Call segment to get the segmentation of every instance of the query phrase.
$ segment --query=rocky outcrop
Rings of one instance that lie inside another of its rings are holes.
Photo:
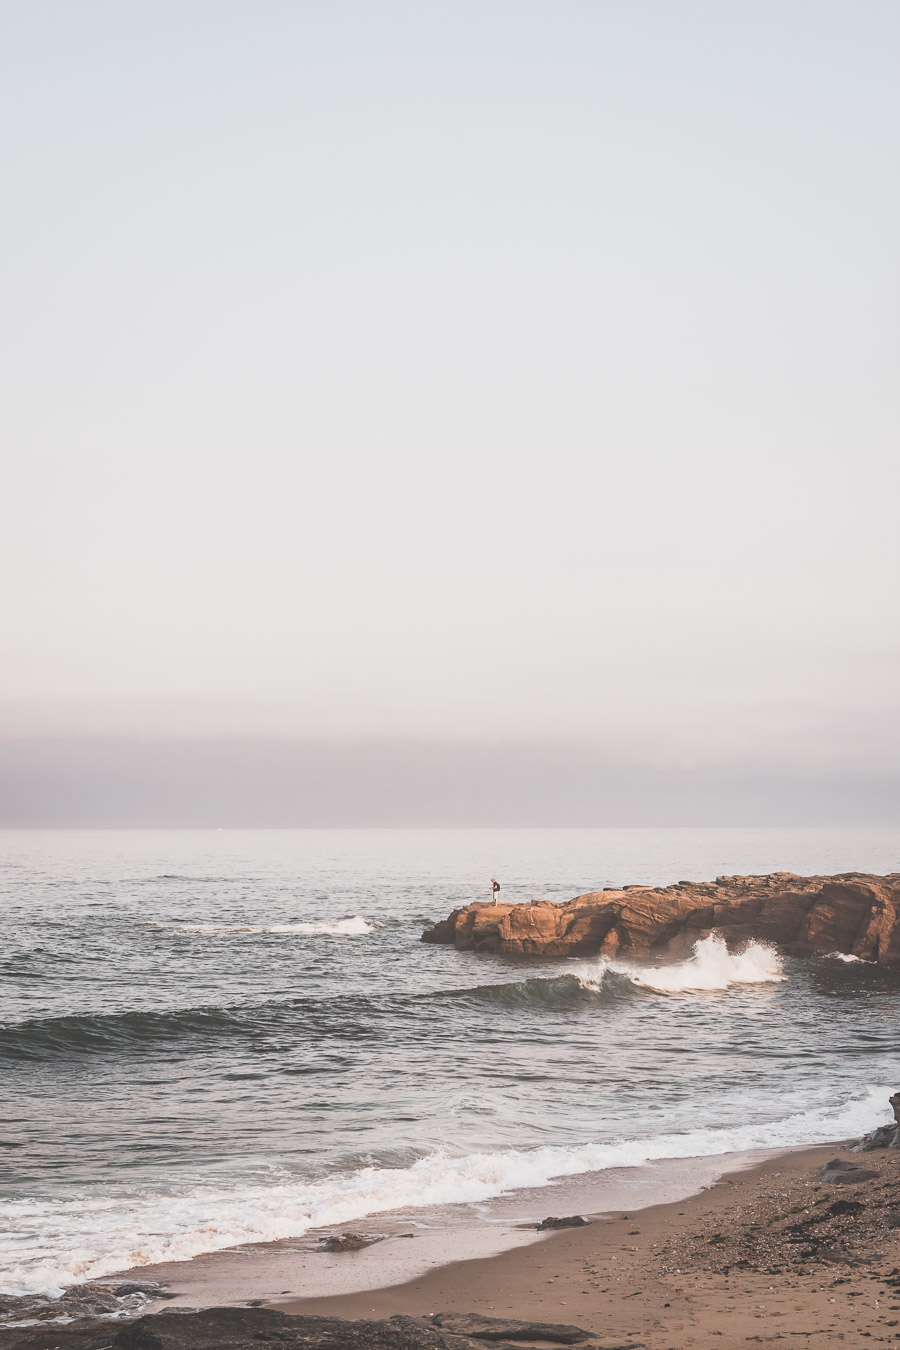
[[[350,1321],[338,1318],[286,1314],[273,1309],[221,1307],[190,1313],[165,1313],[143,1317],[125,1326],[96,1319],[63,1325],[24,1328],[0,1334],[0,1345],[6,1350],[119,1350],[259,1350],[264,1345],[277,1345],[280,1350],[523,1350],[522,1342],[556,1345],[586,1344],[600,1348],[593,1335],[577,1327],[461,1314],[436,1314],[429,1317],[394,1316],[386,1320]]]
[[[545,956],[686,956],[699,939],[718,931],[732,950],[753,939],[769,942],[791,955],[808,956],[838,953],[887,966],[900,966],[900,872],[884,876],[857,873],[810,877],[781,872],[762,876],[722,876],[709,883],[682,882],[663,888],[632,886],[584,894],[562,904],[534,900],[521,904],[472,904],[456,911],[421,935],[424,942],[453,944],[458,950]]]

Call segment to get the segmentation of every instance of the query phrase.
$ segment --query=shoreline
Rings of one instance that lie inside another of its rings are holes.
[[[102,1280],[155,1281],[166,1291],[166,1298],[149,1302],[145,1311],[156,1313],[173,1306],[196,1309],[213,1306],[245,1306],[251,1303],[282,1307],[360,1296],[404,1285],[465,1259],[490,1260],[552,1240],[556,1230],[537,1231],[537,1225],[550,1216],[581,1215],[600,1222],[617,1211],[640,1211],[690,1200],[717,1183],[724,1174],[752,1169],[791,1150],[781,1147],[711,1155],[662,1159],[642,1164],[564,1176],[544,1186],[521,1188],[481,1202],[434,1205],[375,1214],[346,1224],[308,1230],[303,1236],[204,1252],[186,1261],[147,1264],[118,1271]],[[357,1251],[330,1253],[323,1250],[323,1239],[351,1232],[369,1239],[369,1245]]]

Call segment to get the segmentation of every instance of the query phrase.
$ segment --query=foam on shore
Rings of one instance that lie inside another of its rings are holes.
[[[881,1123],[889,1086],[882,1085],[828,1109],[800,1112],[784,1119],[602,1143],[474,1153],[463,1157],[436,1151],[404,1168],[369,1167],[312,1181],[283,1176],[269,1183],[195,1186],[177,1190],[80,1196],[56,1199],[10,1200],[0,1203],[0,1280],[0,1293],[38,1292],[58,1295],[64,1287],[125,1269],[163,1262],[186,1261],[198,1255],[243,1245],[299,1237],[313,1229],[343,1224],[388,1211],[486,1201],[517,1190],[545,1187],[558,1178],[644,1165],[659,1160],[782,1148],[860,1135]]]

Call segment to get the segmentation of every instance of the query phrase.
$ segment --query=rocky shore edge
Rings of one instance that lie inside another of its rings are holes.
[[[19,1338],[0,1341],[11,1350],[260,1350],[265,1344],[283,1350],[484,1350],[524,1350],[529,1345],[582,1345],[587,1350],[614,1350],[609,1340],[598,1340],[590,1331],[571,1325],[485,1317],[474,1314],[437,1314],[421,1317],[399,1315],[383,1320],[358,1320],[282,1313],[276,1309],[220,1307],[182,1314],[171,1312],[144,1317],[114,1329],[107,1323],[77,1324],[22,1331]]]
[[[787,954],[800,957],[840,955],[888,967],[900,967],[900,872],[883,876],[859,873],[805,877],[783,871],[760,876],[721,876],[709,883],[682,881],[666,887],[625,886],[587,893],[563,903],[535,900],[524,903],[474,903],[458,909],[422,933],[422,942],[453,945],[457,950],[548,957],[687,957],[697,941],[717,932],[733,951],[754,940],[769,943]]]

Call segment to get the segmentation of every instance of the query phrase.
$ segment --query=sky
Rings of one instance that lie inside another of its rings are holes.
[[[116,0],[0,2],[0,140],[4,166],[0,326],[0,824],[116,823],[126,797],[129,823],[417,823],[417,801],[429,800],[423,823],[606,823],[627,780],[627,823],[708,823],[724,791],[728,818],[894,820],[900,796],[900,669],[898,489],[900,6],[885,0],[170,0],[124,5]],[[223,774],[246,785],[212,808]],[[338,776],[326,810],[316,794],[328,773]]]

